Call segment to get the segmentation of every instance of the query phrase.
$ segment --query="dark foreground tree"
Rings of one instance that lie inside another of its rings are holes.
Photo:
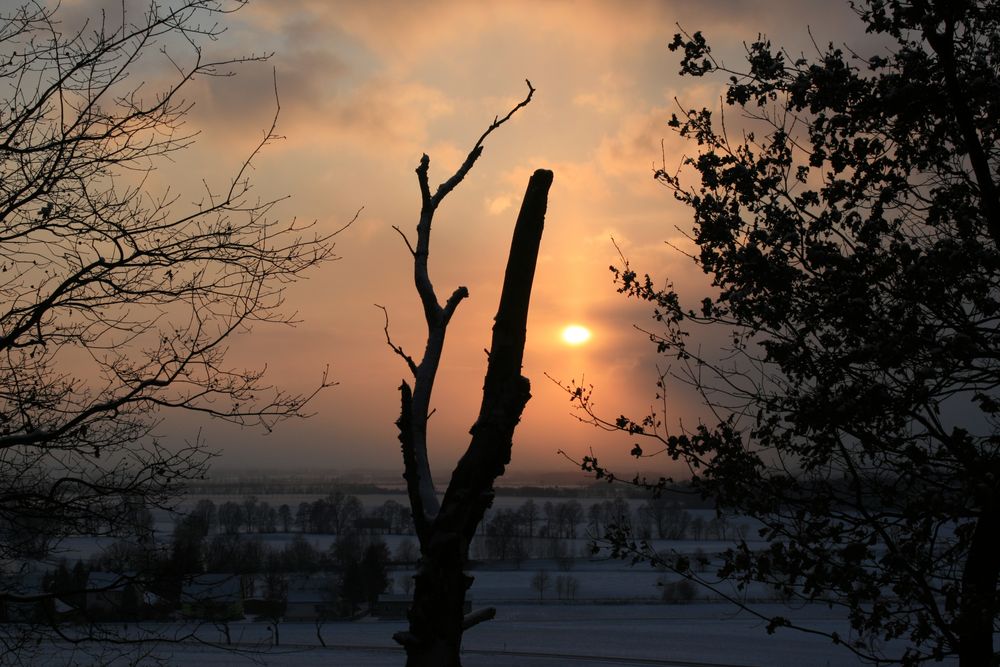
[[[431,193],[428,177],[429,158],[424,154],[416,171],[422,197],[416,247],[406,241],[414,260],[414,279],[429,331],[423,359],[418,363],[390,340],[386,323],[387,343],[405,360],[414,377],[413,388],[405,380],[401,386],[402,408],[398,424],[409,498],[421,554],[417,568],[409,631],[398,633],[394,638],[406,648],[409,667],[459,667],[462,632],[496,613],[490,608],[464,615],[465,594],[474,579],[463,571],[468,560],[470,543],[494,495],[493,484],[510,462],[513,432],[530,397],[530,382],[520,374],[526,335],[527,311],[553,172],[538,169],[530,179],[515,228],[492,338],[480,413],[471,429],[472,441],[456,467],[443,499],[439,500],[430,471],[427,446],[427,427],[432,389],[448,325],[459,303],[468,296],[467,288],[458,286],[442,307],[427,273],[431,223],[439,204],[464,179],[482,152],[484,139],[530,101],[534,90],[528,81],[529,95],[502,118],[497,118],[481,136],[458,171]]]
[[[243,161],[234,163],[232,178],[182,198],[167,187],[154,187],[154,170],[191,144],[196,133],[184,125],[191,105],[181,96],[193,79],[227,75],[242,59],[210,60],[202,49],[222,32],[219,21],[244,3],[211,0],[153,3],[134,13],[125,4],[82,25],[60,24],[61,9],[33,1],[0,14],[0,372],[0,561],[5,569],[0,592],[0,607],[37,602],[37,594],[19,574],[29,559],[42,557],[66,535],[129,535],[149,528],[136,525],[137,508],[168,507],[183,481],[202,475],[210,454],[198,439],[180,445],[162,443],[157,431],[166,410],[175,408],[267,430],[280,420],[300,414],[310,395],[289,395],[267,385],[261,370],[232,368],[224,362],[227,340],[261,322],[290,322],[281,312],[282,289],[308,269],[332,257],[332,235],[270,219],[276,201],[255,195],[248,178],[253,158],[275,137],[273,125]],[[17,629],[6,625],[4,655],[19,655]],[[324,374],[316,388],[329,385]]]
[[[787,596],[826,601],[847,611],[852,635],[830,635],[865,657],[910,665],[957,655],[963,667],[994,664],[1000,564],[1000,209],[1000,2],[990,1],[872,0],[855,4],[868,32],[879,36],[869,55],[829,46],[812,58],[792,57],[762,39],[747,47],[748,72],[733,71],[715,59],[701,34],[676,36],[670,48],[683,52],[682,73],[698,77],[723,71],[731,77],[724,104],[742,112],[721,122],[707,110],[690,110],[669,124],[699,146],[697,155],[683,161],[701,180],[694,188],[662,169],[655,176],[694,211],[695,262],[712,278],[717,293],[690,309],[671,286],[661,289],[626,266],[616,271],[622,292],[653,303],[660,328],[650,336],[662,352],[675,358],[674,375],[695,384],[721,421],[673,436],[663,429],[661,414],[596,422],[635,436],[659,439],[669,456],[689,466],[694,489],[716,500],[720,509],[760,519],[766,548],[751,549],[744,543],[726,554],[720,574],[743,585],[763,581]],[[708,327],[724,327],[732,347],[716,357],[689,343]],[[665,559],[682,574],[697,579],[687,558]],[[569,388],[592,417],[589,388]],[[771,618],[767,629],[799,625],[792,615]],[[620,531],[619,549],[649,553]]]

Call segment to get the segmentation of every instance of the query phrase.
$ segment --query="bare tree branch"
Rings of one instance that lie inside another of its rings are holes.
[[[228,179],[204,183],[201,201],[191,204],[169,188],[155,190],[152,175],[164,159],[178,158],[198,134],[187,126],[191,103],[183,98],[191,83],[204,77],[229,76],[236,65],[267,60],[267,56],[212,58],[206,46],[225,31],[218,21],[243,5],[240,0],[184,0],[113,18],[108,14],[72,30],[61,24],[62,8],[29,1],[17,8],[0,10],[0,225],[0,511],[0,560],[11,564],[41,557],[67,536],[79,534],[133,536],[135,507],[171,508],[183,482],[203,475],[212,456],[200,434],[190,443],[161,443],[158,432],[168,410],[178,409],[268,431],[285,419],[307,416],[306,407],[317,392],[334,385],[325,369],[311,390],[291,394],[266,382],[266,366],[239,369],[226,360],[229,341],[261,324],[295,325],[297,316],[284,310],[284,289],[314,266],[336,259],[333,239],[359,216],[332,232],[316,223],[275,220],[276,205],[285,199],[257,194],[249,175],[262,150],[276,139],[280,103],[275,79],[275,114]],[[0,647],[19,643],[17,628],[0,628]],[[15,594],[9,576],[0,579],[0,599]],[[58,633],[58,629],[31,627],[29,633]],[[77,639],[93,642],[95,629]],[[116,641],[111,630],[101,640]]]
[[[417,366],[412,357],[405,353],[401,347],[392,342],[389,332],[389,318],[387,309],[383,306],[379,304],[373,304],[383,311],[385,319],[384,331],[387,343],[390,348],[406,362],[414,376],[417,374]]]
[[[401,237],[412,255],[415,255],[416,253],[409,239],[403,231],[397,226],[393,225],[392,227]]]
[[[463,164],[447,181],[439,186],[435,194],[431,196],[428,175],[430,158],[424,153],[416,170],[421,193],[422,204],[417,229],[417,241],[415,249],[403,235],[414,260],[414,282],[421,301],[428,330],[427,342],[424,355],[414,372],[415,380],[411,397],[413,414],[410,426],[413,430],[411,445],[413,449],[412,459],[416,468],[409,479],[420,486],[421,504],[429,519],[436,515],[439,505],[427,456],[426,427],[433,386],[444,343],[446,328],[459,304],[469,293],[464,285],[456,288],[443,306],[439,302],[429,275],[428,262],[431,230],[434,213],[442,200],[467,174],[483,150],[483,143],[490,134],[510,119],[515,112],[529,104],[535,89],[527,82],[529,91],[526,97],[503,117],[495,119],[479,138]]]

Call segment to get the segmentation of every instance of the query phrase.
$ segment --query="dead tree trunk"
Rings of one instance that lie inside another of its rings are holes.
[[[530,382],[520,373],[526,336],[526,323],[531,289],[547,203],[547,195],[553,176],[551,171],[539,170],[531,177],[516,225],[494,328],[479,417],[471,428],[472,442],[454,470],[439,511],[422,542],[422,560],[415,578],[414,601],[409,615],[410,629],[403,642],[408,652],[407,667],[456,667],[460,665],[459,654],[463,630],[493,616],[493,609],[464,615],[465,594],[474,579],[463,571],[468,558],[469,545],[484,514],[494,498],[493,484],[510,462],[513,432],[530,397]]]
[[[410,504],[421,550],[407,632],[396,633],[395,639],[406,648],[409,667],[459,667],[462,632],[495,614],[491,608],[464,615],[465,594],[474,579],[465,572],[470,542],[485,512],[493,501],[493,484],[510,461],[513,433],[530,395],[530,383],[520,374],[525,342],[528,305],[553,172],[538,169],[530,179],[514,233],[492,339],[480,413],[471,430],[472,441],[454,471],[443,500],[439,502],[431,476],[427,453],[427,422],[432,388],[443,347],[447,326],[459,303],[469,295],[465,287],[457,288],[443,306],[439,304],[427,270],[431,222],[441,200],[464,178],[481,153],[484,139],[530,101],[534,90],[528,81],[529,95],[503,118],[497,118],[482,135],[458,171],[431,194],[428,181],[429,158],[424,155],[416,171],[423,198],[415,246],[402,234],[414,258],[414,279],[429,328],[424,356],[418,364],[390,339],[386,322],[387,344],[405,360],[414,377],[413,388],[405,381],[401,385],[401,414],[398,423]]]

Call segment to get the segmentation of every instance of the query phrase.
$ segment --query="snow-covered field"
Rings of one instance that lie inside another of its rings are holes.
[[[834,646],[828,638],[787,629],[768,635],[764,621],[723,602],[706,600],[701,590],[693,603],[669,604],[659,601],[661,573],[646,565],[632,567],[620,561],[579,561],[569,570],[558,570],[554,561],[525,561],[520,569],[494,567],[472,570],[475,580],[469,594],[474,608],[496,606],[497,618],[474,627],[465,635],[463,664],[467,666],[550,667],[554,665],[674,665],[730,667],[857,667],[865,663],[841,646]],[[403,665],[404,653],[391,639],[393,633],[404,628],[405,622],[367,618],[356,621],[280,623],[278,647],[269,622],[250,619],[229,623],[230,648],[226,650],[222,629],[206,624],[196,633],[206,643],[163,644],[155,647],[140,664],[217,666],[258,664],[279,667],[333,665],[366,667]],[[823,605],[808,605],[790,609],[777,603],[767,602],[753,605],[763,616],[783,615],[809,627],[850,637],[850,630],[838,612]],[[541,568],[552,578],[572,576],[579,582],[575,601],[558,601],[552,584],[541,599],[531,580]],[[63,665],[116,664],[109,661],[50,647],[42,659],[28,664]],[[144,628],[163,635],[173,633],[177,626],[146,624]],[[409,573],[405,570],[393,570],[397,582]]]
[[[641,604],[591,605],[547,603],[498,605],[496,618],[469,631],[465,636],[463,664],[468,667],[485,666],[550,667],[557,665],[672,665],[746,667],[853,667],[865,664],[842,647],[833,646],[825,639],[787,629],[768,636],[761,621],[733,611],[729,605],[704,603],[685,605]],[[151,653],[171,665],[196,665],[200,667],[260,664],[277,667],[303,667],[339,665],[365,667],[403,665],[405,655],[391,640],[392,633],[404,627],[403,621],[366,621],[326,623],[319,629],[328,647],[321,647],[312,623],[283,623],[280,627],[281,646],[264,648],[271,639],[267,623],[241,622],[229,626],[236,651],[195,644],[161,646]],[[843,631],[845,624],[837,619],[823,606],[800,609],[797,616],[818,628]],[[74,664],[68,652],[50,654],[48,664]],[[221,634],[207,629],[202,636],[209,641],[221,641]],[[788,613],[773,604],[761,610],[770,613]]]
[[[573,560],[534,559],[482,563],[470,572],[476,579],[469,593],[474,608],[495,606],[497,618],[477,626],[465,634],[463,663],[468,666],[525,667],[563,665],[681,665],[710,667],[855,667],[866,663],[842,646],[833,645],[827,637],[783,628],[769,636],[763,620],[718,599],[718,595],[699,587],[688,604],[664,603],[662,583],[677,579],[645,564],[586,558],[588,538],[563,539]],[[391,638],[406,622],[366,618],[351,622],[283,622],[278,626],[280,643],[275,647],[273,631],[267,622],[249,619],[229,624],[230,647],[226,648],[222,630],[207,624],[197,631],[204,643],[155,644],[140,664],[218,666],[259,664],[278,667],[332,665],[368,667],[404,664],[404,654]],[[850,638],[850,629],[839,612],[818,604],[789,609],[774,601],[767,590],[751,590],[751,596],[764,601],[753,606],[765,616],[782,615],[810,628]],[[49,645],[38,660],[27,664],[64,665],[115,665],[107,658],[73,652],[71,648]],[[732,545],[733,541],[717,540],[654,540],[655,548],[713,555]],[[110,541],[80,536],[63,542],[64,556],[71,559],[93,557]],[[397,567],[390,570],[394,593],[406,593],[410,569]],[[255,536],[274,548],[280,548],[295,538],[295,532]],[[306,539],[322,552],[333,545],[336,536],[306,534]],[[575,582],[572,600],[558,600],[556,583],[571,578]],[[164,540],[171,534],[173,524],[167,516],[157,518],[157,530]],[[540,570],[549,574],[548,586],[540,594],[533,581]],[[266,496],[271,505],[296,503],[306,498]],[[400,542],[413,536],[390,535],[383,537],[394,554]],[[177,625],[146,626],[160,636],[177,631]],[[500,498],[511,509],[525,500]],[[376,506],[384,498],[365,498],[365,507]],[[752,525],[735,525],[750,537]],[[214,497],[217,504],[230,498]],[[128,634],[140,631],[131,625]]]

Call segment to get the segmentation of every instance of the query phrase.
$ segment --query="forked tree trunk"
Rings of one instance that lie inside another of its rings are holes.
[[[479,621],[492,617],[493,609],[464,615],[466,592],[474,579],[465,572],[470,543],[485,512],[494,499],[493,484],[510,461],[513,432],[530,397],[530,383],[521,374],[529,300],[552,176],[552,171],[537,170],[530,179],[515,228],[492,339],[480,413],[470,432],[472,437],[469,447],[455,468],[440,509],[418,533],[421,544],[421,559],[415,579],[414,599],[409,615],[410,629],[395,638],[407,648],[407,667],[459,667],[462,633]],[[402,414],[398,423],[405,456],[413,432],[411,418],[413,406],[409,389],[404,383],[402,390]]]

